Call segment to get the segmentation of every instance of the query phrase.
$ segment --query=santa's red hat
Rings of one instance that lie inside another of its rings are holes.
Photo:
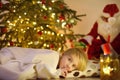
[[[119,11],[119,9],[116,4],[108,4],[104,7],[103,12],[105,16],[106,14],[106,18],[107,17],[109,13],[109,17],[113,17],[115,13],[118,13]]]

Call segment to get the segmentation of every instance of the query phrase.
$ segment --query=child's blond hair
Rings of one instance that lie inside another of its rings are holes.
[[[80,48],[71,48],[67,50],[62,54],[65,55],[75,55],[77,59],[78,57],[79,59],[79,60],[78,64],[77,69],[81,71],[85,70],[85,67],[86,69],[88,59],[86,55],[84,50]]]

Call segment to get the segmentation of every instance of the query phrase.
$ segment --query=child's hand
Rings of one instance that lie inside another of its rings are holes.
[[[61,68],[61,75],[62,77],[66,77],[68,72],[69,71],[65,68]]]

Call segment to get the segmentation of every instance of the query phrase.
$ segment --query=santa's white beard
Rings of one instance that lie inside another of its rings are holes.
[[[106,22],[101,19],[101,20],[98,21],[98,33],[103,36],[106,41],[108,40],[108,36],[110,35],[110,41],[111,43],[120,32],[119,29],[120,31],[120,27],[117,22],[117,25],[116,22],[112,25],[110,23]]]

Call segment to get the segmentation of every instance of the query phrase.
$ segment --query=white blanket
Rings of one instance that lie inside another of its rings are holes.
[[[59,57],[59,53],[51,50],[41,49],[24,48],[16,47],[10,47],[8,48],[3,48],[0,52],[0,63],[1,61],[0,68],[0,79],[9,80],[20,80],[33,79],[37,77],[40,78],[58,78],[60,74],[60,71],[56,69],[58,63]]]

